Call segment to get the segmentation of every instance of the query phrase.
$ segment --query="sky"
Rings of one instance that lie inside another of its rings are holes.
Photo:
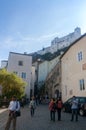
[[[11,52],[22,53],[27,52],[28,54],[40,50],[45,47],[51,46],[51,41],[56,37],[62,37],[69,34],[69,33],[73,32],[76,27],[80,27],[81,29],[81,34],[82,34],[86,33],[86,0],[0,0],[0,62],[3,60],[8,60],[9,52]]]

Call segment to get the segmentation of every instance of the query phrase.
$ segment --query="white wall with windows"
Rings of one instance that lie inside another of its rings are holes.
[[[75,31],[63,37],[59,38],[57,37],[52,40],[51,45],[52,51],[55,52],[53,49],[54,49],[57,50],[68,46],[77,39],[81,36],[81,29],[78,27],[73,30]],[[53,47],[54,47],[55,48],[53,48]]]
[[[81,36],[81,29],[78,27],[77,26],[74,30],[74,32],[70,33],[67,35],[63,37],[59,38],[60,37],[55,37],[51,42],[51,46],[47,47],[48,48],[43,48],[43,49],[38,51],[37,53],[42,55],[49,52],[52,53],[56,52],[58,49],[61,49],[68,46],[77,39]]]
[[[38,82],[40,85],[44,83],[45,80],[48,75],[58,62],[59,60],[59,56],[50,61],[45,61],[40,64],[39,63],[38,74]]]
[[[7,69],[9,72],[13,72],[23,79],[23,80],[27,82],[27,86],[25,88],[25,93],[29,99],[30,95],[30,89],[31,85],[30,87],[31,79],[32,65],[32,57],[26,54],[23,54],[11,52],[9,53],[8,64]]]

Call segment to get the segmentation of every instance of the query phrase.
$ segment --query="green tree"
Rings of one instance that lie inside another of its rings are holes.
[[[0,84],[2,87],[2,95],[8,97],[6,98],[11,98],[13,94],[14,96],[15,94],[18,98],[22,98],[20,97],[24,96],[24,91],[26,84],[26,82],[25,82],[15,74],[14,73],[10,73],[5,70],[6,69],[1,69],[0,72]]]

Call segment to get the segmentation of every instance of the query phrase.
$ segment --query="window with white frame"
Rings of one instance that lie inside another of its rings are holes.
[[[85,84],[84,79],[80,79],[82,80],[79,80],[80,88],[80,90],[85,90]]]
[[[26,73],[24,72],[22,72],[21,77],[24,79],[26,79]]]
[[[78,61],[81,61],[83,57],[82,56],[82,51],[81,51],[79,52],[78,53]]]

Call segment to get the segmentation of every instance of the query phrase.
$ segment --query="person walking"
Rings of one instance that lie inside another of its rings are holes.
[[[36,103],[34,98],[33,96],[30,102],[29,108],[30,108],[31,117],[33,117],[35,112],[36,107]]]
[[[24,107],[24,103],[25,101],[23,97],[21,100],[21,107],[25,108]]]
[[[58,121],[61,121],[61,110],[63,105],[61,97],[59,97],[56,104],[57,104],[57,109]]]
[[[19,101],[17,101],[15,96],[13,96],[12,99],[9,104],[8,111],[9,109],[9,114],[7,122],[5,128],[5,130],[9,130],[10,128],[11,123],[13,120],[13,130],[16,130],[16,117],[17,119],[16,115],[16,111],[20,110],[20,105]]]
[[[55,121],[55,117],[56,107],[55,99],[53,98],[52,98],[49,104],[50,116],[51,121]]]
[[[75,117],[76,122],[77,120],[78,122],[78,98],[77,100],[75,96],[73,96],[71,109],[72,111],[71,121],[73,121],[74,119],[74,115]]]

